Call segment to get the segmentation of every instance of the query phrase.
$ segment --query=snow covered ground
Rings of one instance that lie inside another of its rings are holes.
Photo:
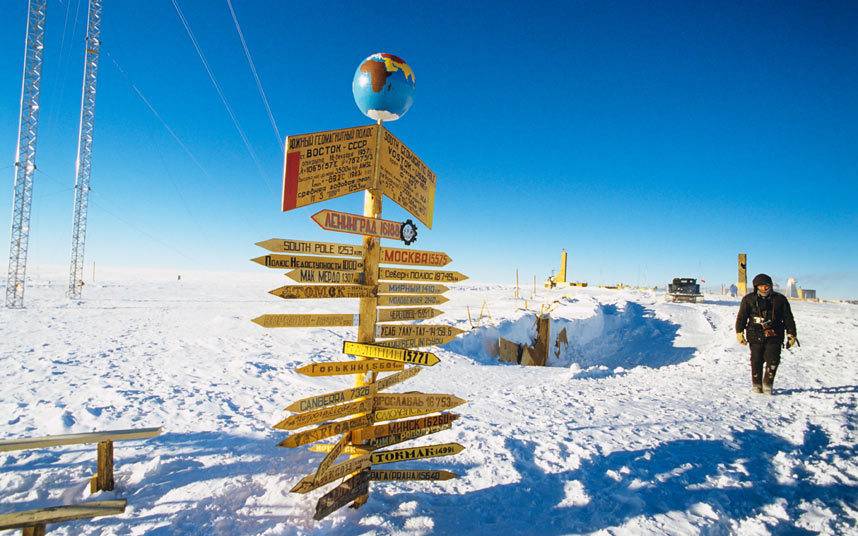
[[[528,306],[559,301],[552,313],[552,337],[566,327],[569,341],[544,369],[500,364],[485,351],[496,334],[524,343],[533,329],[533,317],[508,287],[464,283],[451,292],[438,321],[469,329],[468,308],[474,318],[485,301],[491,320],[435,352],[443,362],[391,390],[453,393],[468,400],[451,430],[412,441],[402,446],[457,441],[468,448],[458,456],[390,465],[383,468],[445,468],[461,474],[460,479],[438,483],[372,483],[369,502],[360,510],[343,509],[319,523],[312,520],[316,499],[331,486],[305,496],[287,493],[296,480],[313,471],[323,455],[275,445],[285,434],[269,427],[288,414],[282,408],[297,398],[348,387],[352,377],[310,378],[295,374],[294,368],[313,361],[341,359],[342,338],[353,338],[355,329],[262,329],[248,320],[265,312],[357,312],[356,300],[284,301],[265,292],[285,283],[282,274],[258,274],[163,274],[141,273],[87,286],[83,303],[71,303],[63,297],[64,284],[42,282],[27,290],[27,310],[0,309],[0,437],[19,437],[163,425],[165,435],[144,442],[116,443],[116,491],[97,493],[96,498],[127,497],[130,506],[124,515],[49,527],[52,534],[563,534],[571,533],[678,534],[855,533],[858,528],[858,462],[855,457],[858,395],[858,305],[793,303],[803,348],[785,353],[772,398],[751,393],[747,349],[736,344],[732,327],[738,302],[711,295],[702,304],[671,304],[653,292],[592,289],[538,290]],[[90,499],[86,481],[94,469],[94,445],[0,454],[0,512]]]

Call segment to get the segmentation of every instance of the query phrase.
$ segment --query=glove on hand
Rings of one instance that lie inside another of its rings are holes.
[[[797,344],[797,339],[795,335],[789,334],[787,336],[786,348],[789,349]]]
[[[736,334],[736,338],[739,344],[744,345],[748,344],[747,343],[745,336],[743,332],[737,332]]]

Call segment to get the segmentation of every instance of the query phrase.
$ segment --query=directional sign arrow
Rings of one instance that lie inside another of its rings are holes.
[[[430,428],[449,424],[460,417],[458,414],[450,413],[444,413],[437,415],[433,415],[409,420],[392,422],[353,430],[352,435],[352,443],[358,445],[363,444],[373,439],[393,434],[398,434],[408,432],[412,432],[419,429]]]
[[[383,410],[397,408],[415,409],[426,410],[426,412],[433,412],[445,410],[453,408],[465,403],[467,401],[454,395],[448,394],[418,393],[383,393],[375,395],[374,400],[374,407],[378,410]]]
[[[432,426],[381,436],[366,439],[358,448],[364,448],[368,450],[374,450],[390,446],[445,430],[451,429],[452,423],[442,424],[443,425]],[[384,410],[388,412],[394,410]]]
[[[387,309],[381,308],[377,310],[377,322],[401,321],[416,320],[424,320],[434,318],[443,314],[443,311],[437,309],[426,307],[419,307],[415,308],[393,308]]]
[[[323,519],[335,511],[341,508],[350,502],[368,493],[370,477],[368,471],[362,471],[341,484],[326,494],[318,500],[314,516],[314,520],[318,521]]]
[[[364,399],[339,405],[335,405],[304,413],[299,413],[288,417],[273,426],[273,428],[283,430],[294,430],[307,426],[359,413],[366,413],[372,411],[373,407],[373,399]]]
[[[327,471],[321,474],[309,475],[301,479],[290,491],[294,493],[306,493],[333,481],[347,476],[352,473],[366,469],[370,467],[370,462],[369,455],[362,455],[331,466]]]
[[[343,421],[337,421],[309,430],[292,434],[279,443],[277,446],[293,448],[315,442],[326,438],[369,426],[372,422],[371,416],[364,415]]]
[[[413,337],[393,339],[388,339],[376,341],[375,344],[380,346],[384,346],[401,349],[410,349],[442,345],[453,340],[456,336],[448,336],[446,337]]]
[[[271,252],[307,255],[321,255],[350,256],[361,257],[363,254],[363,248],[359,245],[344,244],[325,242],[317,242],[298,240],[274,238],[258,242],[255,244]]]
[[[325,270],[319,270],[303,268],[296,269],[286,273],[285,275],[294,281],[302,283],[317,283],[340,284],[363,284],[364,280],[364,276],[363,272],[351,271]]]
[[[340,232],[398,240],[403,240],[401,234],[403,223],[394,221],[367,217],[354,214],[335,211],[324,209],[313,215],[312,219],[321,227],[326,230]]]
[[[365,298],[374,296],[374,291],[373,287],[358,285],[286,285],[268,292],[274,295],[286,299],[314,299],[337,298]]]
[[[380,263],[385,264],[432,266],[440,267],[448,264],[453,261],[446,253],[442,252],[426,251],[395,248],[381,248]]]
[[[422,295],[389,294],[378,296],[378,306],[396,306],[403,305],[407,306],[424,305],[438,305],[450,301],[445,296],[435,295]]]
[[[380,283],[378,286],[378,294],[442,294],[450,290],[449,287],[438,284],[420,284],[404,282]]]
[[[459,477],[458,475],[449,471],[444,470],[422,469],[411,469],[409,470],[371,470],[368,472],[369,480],[376,481],[444,481]]]
[[[403,370],[403,362],[399,362],[388,360],[363,360],[361,361],[349,361],[331,362],[313,363],[297,368],[296,372],[309,376],[328,376],[366,373],[371,371],[376,372],[385,372]]]
[[[390,268],[380,267],[378,280],[397,280],[420,281],[426,281],[444,283],[453,283],[462,281],[469,278],[457,271],[447,271],[423,270],[404,268]]]
[[[465,447],[458,443],[446,443],[441,444],[382,451],[373,452],[370,456],[371,464],[381,464],[392,463],[417,459],[421,459],[454,455],[462,451]]]
[[[436,355],[429,352],[423,352],[394,348],[385,347],[378,345],[344,341],[343,346],[343,352],[347,354],[374,359],[389,360],[394,362],[407,363],[428,366],[432,366],[441,361]],[[353,363],[367,363],[367,361],[356,361]]]
[[[265,328],[276,328],[317,327],[341,327],[358,326],[359,315],[347,314],[265,314],[251,320],[253,322]]]
[[[312,269],[346,271],[358,271],[363,269],[363,261],[357,259],[328,257],[269,254],[251,259],[251,261],[270,268],[281,269]]]
[[[455,327],[447,325],[413,324],[386,324],[377,326],[376,331],[376,337],[383,338],[427,337],[454,337],[466,331]]]
[[[361,386],[309,397],[298,400],[288,405],[285,409],[292,412],[304,412],[311,411],[330,406],[347,402],[359,398],[367,397],[375,394],[378,387],[377,383]],[[398,373],[399,375],[405,371]]]

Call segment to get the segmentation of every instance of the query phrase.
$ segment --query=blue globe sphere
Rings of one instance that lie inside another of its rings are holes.
[[[414,74],[412,70],[405,60],[392,54],[377,53],[368,57],[360,63],[354,75],[352,89],[355,102],[362,113],[374,120],[393,121],[403,116],[411,107],[416,86]]]

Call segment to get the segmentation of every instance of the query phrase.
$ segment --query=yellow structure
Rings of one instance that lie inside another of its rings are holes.
[[[567,252],[564,248],[561,252],[561,256],[560,269],[558,274],[555,278],[555,282],[559,284],[563,284],[567,282],[566,278],[567,272]]]
[[[740,296],[744,296],[748,292],[747,283],[747,254],[743,253],[738,253],[738,287]]]

